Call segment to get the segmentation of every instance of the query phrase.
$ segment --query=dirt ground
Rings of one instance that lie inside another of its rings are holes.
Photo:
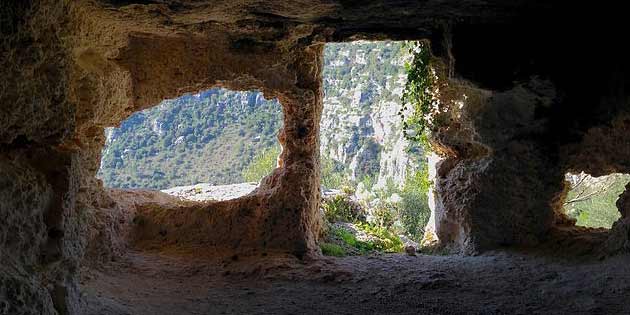
[[[110,264],[101,269],[84,272],[83,287],[85,314],[363,314],[630,314],[630,256],[620,256],[601,261],[572,262],[511,252],[494,252],[472,257],[419,255],[415,257],[398,254],[336,258],[328,258],[307,262],[289,258],[270,257],[210,262],[181,256],[132,251],[121,260]]]

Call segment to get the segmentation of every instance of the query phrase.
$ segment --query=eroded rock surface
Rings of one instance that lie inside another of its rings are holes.
[[[241,197],[246,195],[254,191],[258,185],[257,183],[245,183],[225,185],[212,185],[203,183],[194,185],[175,187],[164,190],[162,192],[187,200],[198,201],[206,201],[208,200],[223,201]]]
[[[467,251],[475,251],[500,245],[519,244],[537,244],[554,222],[554,211],[561,211],[552,201],[563,192],[564,175],[555,163],[553,154],[543,142],[547,117],[537,117],[536,112],[549,107],[555,96],[555,89],[547,82],[533,82],[502,92],[477,91],[467,88],[469,99],[459,116],[458,123],[439,132],[437,142],[449,151],[449,158],[439,164],[436,191],[441,201],[436,213],[436,233],[444,243],[454,242]]]

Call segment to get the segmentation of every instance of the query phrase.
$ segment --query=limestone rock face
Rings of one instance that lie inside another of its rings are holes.
[[[630,184],[626,186],[626,187],[624,192],[618,197],[620,197],[617,202],[617,207],[621,213],[621,217],[618,221],[614,223],[608,238],[603,249],[604,254],[614,254],[620,252],[626,252],[630,251]]]
[[[39,314],[54,313],[53,309],[66,312],[75,312],[79,309],[77,304],[78,288],[76,271],[83,253],[84,239],[79,233],[80,219],[75,213],[76,185],[70,181],[75,173],[73,157],[62,152],[40,150],[15,150],[0,159],[0,169],[3,175],[0,184],[1,197],[0,216],[2,220],[2,230],[0,240],[0,260],[3,266],[0,272],[0,299],[17,302],[8,306],[7,312],[21,314]]]
[[[325,85],[324,105],[321,127],[321,144],[320,149],[322,157],[343,165],[350,174],[351,180],[360,181],[367,175],[375,176],[374,188],[384,188],[391,179],[397,183],[404,183],[408,171],[414,172],[417,167],[419,154],[412,155],[407,151],[413,146],[402,134],[402,121],[398,113],[401,108],[401,97],[406,78],[403,62],[411,56],[404,50],[402,42],[370,42],[360,41],[355,43],[327,44],[324,55],[324,77]]]
[[[46,240],[46,227],[43,217],[52,198],[52,190],[50,186],[44,184],[44,180],[38,172],[21,162],[2,158],[0,162],[0,169],[2,176],[0,180],[0,218],[2,218],[2,231],[0,235],[0,299],[3,312],[9,314],[18,313],[33,314],[46,313],[51,314],[52,302],[44,287],[37,282],[44,275],[30,273],[31,268],[38,266],[41,250]],[[18,303],[6,304],[6,301],[19,301]]]
[[[563,172],[554,164],[553,157],[539,139],[544,132],[545,118],[535,116],[536,111],[550,106],[556,90],[547,82],[531,82],[526,85],[516,87],[504,92],[496,93],[466,89],[469,97],[459,116],[458,124],[448,127],[438,135],[439,144],[452,151],[451,156],[439,165],[436,190],[442,201],[436,212],[436,232],[442,241],[458,243],[465,250],[474,251],[499,245],[518,244],[536,244],[554,222],[554,204],[550,201],[563,192]]]
[[[458,24],[449,29],[447,37],[432,50],[448,62],[442,101],[462,105],[451,112],[448,122],[434,130],[433,141],[446,158],[439,166],[436,183],[439,202],[435,213],[436,231],[442,242],[453,245],[460,250],[473,252],[503,245],[517,244],[533,246],[563,233],[552,233],[554,229],[574,224],[563,214],[561,206],[566,194],[563,176],[568,172],[585,172],[597,176],[618,172],[627,173],[627,117],[630,106],[627,93],[629,64],[624,60],[606,57],[598,52],[591,57],[603,62],[596,67],[585,66],[580,76],[573,75],[575,67],[588,64],[575,55],[566,58],[576,47],[569,43],[576,37],[569,36],[558,42],[557,35],[565,31],[564,26],[545,33],[537,27],[529,28],[513,23],[502,28]],[[555,17],[542,14],[540,27],[548,23],[567,26],[573,22],[572,18],[560,21]],[[623,241],[611,241],[599,245],[598,251],[617,252]],[[624,232],[627,226],[622,219],[613,229],[611,237],[627,238]],[[472,39],[471,35],[482,29],[488,37]],[[613,30],[616,20],[611,19],[601,25]],[[542,53],[537,47],[546,47],[554,52]],[[582,28],[581,36],[595,30]],[[467,83],[451,76],[457,72]],[[604,37],[596,40],[603,45]],[[600,78],[591,81],[584,78]]]
[[[58,144],[70,133],[74,124],[73,107],[68,94],[68,64],[70,63],[69,48],[61,39],[67,31],[63,26],[67,22],[66,7],[61,1],[49,1],[39,5],[31,1],[19,2],[4,3],[0,11],[1,25],[0,36],[2,43],[2,78],[0,85],[2,104],[0,108],[0,144],[35,141],[42,143]]]
[[[322,49],[324,42],[360,39],[432,39],[434,54],[448,66],[446,79],[453,85],[469,80],[469,104],[444,128],[437,130],[434,136],[446,158],[439,168],[437,187],[442,207],[436,215],[436,230],[442,240],[473,251],[505,244],[536,244],[555,225],[558,200],[563,197],[563,173],[586,171],[594,175],[628,171],[629,64],[622,18],[614,13],[626,11],[606,5],[607,11],[536,1],[396,1],[257,1],[250,0],[210,1],[174,0],[140,1],[36,0],[3,2],[0,15],[0,312],[12,314],[79,314],[78,267],[120,255],[128,245],[126,235],[134,235],[133,241],[163,247],[205,248],[226,254],[280,252],[303,256],[318,256],[317,237],[319,230],[319,126],[322,109]],[[95,179],[106,127],[114,126],[134,112],[158,104],[162,99],[220,86],[236,90],[260,89],[267,99],[277,97],[284,108],[284,126],[278,137],[283,148],[280,165],[253,194],[228,202],[201,204],[169,204],[166,208],[129,206]],[[613,252],[627,248],[629,224],[625,217],[614,226],[608,248]],[[134,216],[142,213],[142,226],[135,230]],[[627,214],[624,200],[619,207]]]

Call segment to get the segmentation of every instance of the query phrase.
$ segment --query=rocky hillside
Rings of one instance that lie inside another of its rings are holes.
[[[418,147],[409,143],[402,135],[401,120],[398,114],[402,92],[406,79],[404,64],[405,53],[400,42],[355,42],[339,44],[327,44],[325,51],[324,83],[325,89],[324,110],[321,126],[321,152],[324,157],[333,160],[335,164],[341,164],[347,177],[356,182],[364,181],[379,187],[385,187],[389,180],[399,184],[403,183],[408,170],[418,165],[418,158],[423,154]]]
[[[107,186],[125,188],[163,188],[201,183],[216,185],[244,182],[241,172],[254,158],[257,153],[277,144],[276,135],[282,124],[281,106],[274,100],[265,100],[259,92],[237,92],[220,89],[213,89],[201,93],[164,101],[156,107],[134,114],[118,128],[112,128],[107,131],[107,142],[99,175]],[[402,137],[400,119],[397,114],[400,107],[400,98],[405,79],[402,44],[394,42],[355,42],[340,44],[328,44],[325,49],[324,86],[325,90],[324,109],[321,125],[321,155],[344,182],[364,182],[383,187],[389,182],[402,183],[409,167],[416,165],[420,152]]]
[[[256,153],[277,143],[276,134],[282,123],[282,112],[278,102],[265,100],[260,92],[236,92],[223,89],[214,89],[193,95],[187,95],[171,100],[166,100],[155,107],[135,114],[122,123],[119,128],[111,128],[107,130],[107,143],[103,153],[99,176],[107,186],[121,188],[151,188],[160,189],[197,183],[230,184],[243,182],[240,171],[249,164]]]

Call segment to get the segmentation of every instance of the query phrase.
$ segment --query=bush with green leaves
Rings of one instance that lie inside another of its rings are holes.
[[[405,63],[405,68],[407,75],[407,80],[403,90],[402,101],[402,107],[399,113],[403,122],[403,133],[408,139],[419,142],[426,142],[426,131],[430,126],[430,113],[437,107],[438,101],[435,96],[435,87],[437,84],[437,79],[433,65],[430,45],[428,41],[412,41],[405,43],[404,47],[412,57],[410,61]]]
[[[361,180],[364,186],[364,189],[368,191],[372,190],[377,179],[372,175],[365,175]]]
[[[395,234],[391,231],[389,229],[365,222],[360,222],[355,225],[367,234],[373,236],[375,240],[371,241],[374,249],[378,251],[388,252],[393,253],[398,252],[402,252],[404,248],[404,245],[400,237]]]
[[[353,187],[349,185],[343,185],[340,189],[342,192],[343,193],[347,195],[354,195],[356,191],[356,187]]]
[[[407,234],[417,241],[421,240],[424,234],[424,230],[429,219],[431,212],[428,203],[428,190],[431,184],[428,178],[428,174],[426,164],[424,167],[407,177],[401,193],[401,200],[398,204],[397,208],[398,212],[398,216],[404,229]]]
[[[362,254],[365,254],[376,249],[375,245],[371,242],[362,241],[357,239],[355,235],[345,229],[341,228],[333,228],[332,233],[334,237],[339,239],[345,243],[348,246],[352,247]]]
[[[242,176],[246,181],[251,182],[259,182],[263,177],[268,175],[276,168],[278,156],[280,155],[280,147],[275,146],[265,150],[255,157],[251,163],[242,171]]]
[[[385,201],[378,203],[372,211],[373,220],[371,221],[376,225],[386,229],[390,229],[393,225],[396,219],[396,215],[398,211],[396,204],[391,202]]]
[[[404,246],[401,240],[398,236],[387,229],[365,222],[358,222],[353,224],[354,228],[362,234],[368,237],[364,240],[358,239],[354,231],[349,230],[345,227],[341,226],[331,226],[325,237],[325,241],[320,243],[320,247],[324,255],[331,256],[354,255],[364,255],[373,252],[386,252],[391,253],[398,252],[402,252]]]
[[[364,220],[365,216],[364,209],[357,203],[351,200],[349,196],[341,194],[330,197],[323,200],[322,205],[325,217],[328,222],[332,223],[341,221],[344,222],[354,222],[360,220]]]

